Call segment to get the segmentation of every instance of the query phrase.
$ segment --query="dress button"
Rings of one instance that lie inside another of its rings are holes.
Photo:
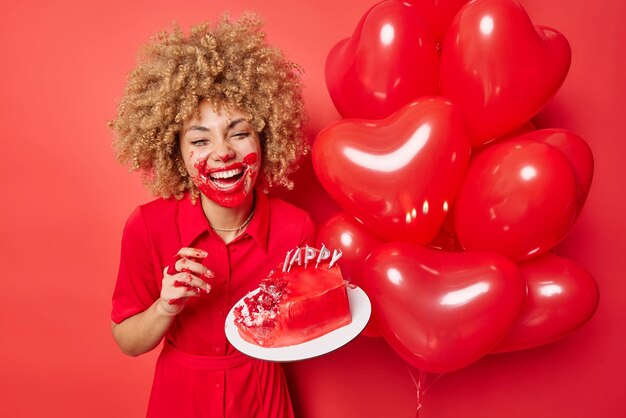
[[[220,389],[221,388],[221,384],[220,383],[216,383],[216,385],[215,385],[217,389]]]
[[[224,311],[220,309],[220,310],[217,311],[218,315],[222,316],[224,313]]]
[[[230,246],[229,249],[231,252],[235,252],[236,251],[236,247],[234,246]]]
[[[220,347],[216,347],[215,350],[215,352],[219,353],[221,350],[221,348]]]

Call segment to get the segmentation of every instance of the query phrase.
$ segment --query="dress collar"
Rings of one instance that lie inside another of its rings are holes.
[[[212,236],[217,237],[217,234],[211,229],[208,220],[204,214],[199,198],[194,205],[187,193],[179,202],[179,207],[177,217],[177,222],[179,229],[182,246],[191,246],[194,240],[204,233],[208,233]],[[247,235],[254,239],[264,252],[267,252],[267,242],[269,226],[270,208],[268,197],[261,191],[255,189],[255,207],[253,216],[248,225],[242,234],[230,243],[236,242],[242,237]]]

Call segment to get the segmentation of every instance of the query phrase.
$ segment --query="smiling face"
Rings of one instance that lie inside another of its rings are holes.
[[[246,115],[235,109],[214,108],[209,102],[202,101],[199,108],[199,114],[184,122],[180,135],[180,150],[187,171],[195,184],[204,196],[224,207],[238,207],[251,195],[261,164],[261,149],[259,136],[246,119]]]

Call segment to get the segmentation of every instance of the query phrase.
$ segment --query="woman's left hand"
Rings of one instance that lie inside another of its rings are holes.
[[[203,278],[215,278],[214,274],[205,266],[201,264],[200,260],[207,257],[208,253],[198,249],[185,247],[178,250],[176,263],[165,270],[162,284],[161,297],[162,302],[166,303],[161,307],[166,311],[175,314],[181,311],[187,299],[191,296],[197,296],[201,294],[209,294],[211,287]]]

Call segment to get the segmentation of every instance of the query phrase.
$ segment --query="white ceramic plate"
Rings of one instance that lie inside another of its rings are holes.
[[[364,328],[367,324],[371,313],[371,304],[365,292],[361,288],[348,285],[347,292],[352,319],[351,323],[312,340],[300,344],[284,347],[273,348],[269,347],[262,347],[245,341],[240,335],[234,321],[234,308],[243,302],[242,298],[230,311],[226,318],[225,325],[226,336],[232,345],[241,352],[255,358],[272,361],[283,362],[302,360],[319,356],[328,353],[341,347],[356,337]]]

